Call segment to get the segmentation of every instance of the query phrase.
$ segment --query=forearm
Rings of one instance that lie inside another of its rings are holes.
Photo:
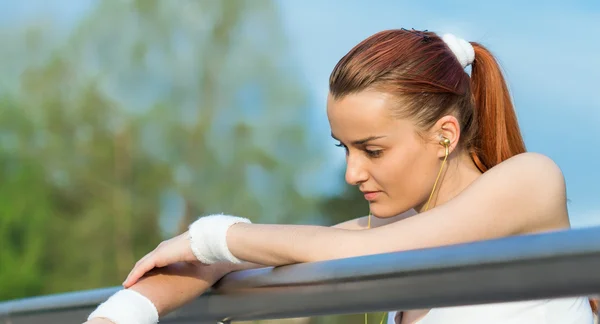
[[[370,227],[369,224],[369,216],[365,216],[349,220],[332,226],[334,228],[344,229],[349,230],[362,230],[370,228],[374,228],[386,225],[416,215],[416,212],[412,209],[396,216],[385,218],[379,218],[372,216],[370,222]]]
[[[199,262],[191,263],[184,263],[180,262],[165,267],[155,268],[136,280],[127,280],[124,284],[126,288],[137,292],[149,299],[156,309],[159,316],[163,316],[175,309],[180,307],[189,302],[204,292],[225,275],[230,272],[254,268],[265,267],[262,263],[243,262],[242,264],[235,264],[227,262],[222,262],[208,266],[200,264]],[[366,216],[358,219],[352,220],[336,225],[340,228],[353,229],[365,229],[368,220]],[[266,263],[264,264],[271,265],[287,264],[292,262],[281,261]],[[251,261],[254,259],[247,259]]]
[[[370,248],[360,244],[361,240],[356,237],[361,235],[354,232],[371,228],[376,228],[393,223],[416,215],[415,211],[411,209],[399,215],[382,219],[372,216],[369,225],[369,216],[357,218],[328,227],[303,225],[281,225],[237,224],[229,228],[227,235],[227,244],[230,251],[240,259],[267,265],[274,266],[305,262],[311,262],[376,253],[377,249]]]
[[[227,244],[231,253],[239,259],[272,266],[278,266],[296,263],[322,261],[365,254],[366,250],[357,244],[361,239],[360,231],[329,227],[302,225],[279,225],[245,224],[239,223],[230,227],[227,233]]]
[[[228,266],[224,264],[217,264],[206,266],[181,262],[153,270],[148,273],[132,286],[128,288],[136,291],[147,297],[155,306],[160,316],[162,316],[194,299],[208,289],[223,276],[229,272]]]
[[[342,222],[332,226],[334,228],[344,229],[349,230],[361,230],[368,229],[369,221],[369,216],[365,216],[357,218]]]
[[[199,263],[183,263],[182,262],[159,268],[155,268],[147,273],[132,285],[127,281],[125,288],[139,292],[150,300],[157,309],[159,316],[163,316],[173,310],[182,306],[197,297],[209,288],[217,281],[225,275],[231,272],[255,268],[265,267],[265,265],[248,262],[237,264],[226,262],[210,265],[202,265]],[[345,222],[343,226],[356,226],[356,220]]]
[[[127,303],[126,298],[133,298],[138,302],[147,303],[150,308],[155,308],[159,318],[180,307],[202,294],[224,276],[230,272],[263,267],[267,265],[277,265],[295,263],[296,258],[281,258],[272,262],[261,263],[254,261],[262,258],[241,258],[250,261],[239,264],[224,262],[208,265],[203,265],[198,262],[189,263],[183,262],[174,263],[163,267],[151,266],[139,275],[130,280],[131,272],[124,284],[125,290],[119,292],[106,303],[100,306],[91,316],[96,317],[85,323],[110,323],[107,319],[103,318],[104,314],[118,314],[119,310],[109,309],[117,305]],[[346,221],[331,228],[335,230],[349,232],[348,229],[368,229],[368,216],[357,219]],[[179,236],[170,240],[176,242],[182,241]],[[139,293],[144,297],[138,298],[132,291]],[[128,321],[131,319],[120,317],[119,321]],[[150,315],[153,321],[156,315]],[[147,306],[139,305],[140,309]]]
[[[133,312],[154,313],[150,307],[155,307],[158,318],[185,304],[204,292],[220,278],[229,272],[228,266],[222,263],[207,266],[196,263],[179,262],[160,268],[154,269],[148,272],[134,284],[116,293],[98,307],[90,316],[93,316],[84,324],[113,324],[116,317],[120,323],[132,320],[123,314],[123,303],[131,303],[126,307],[140,307],[140,299],[145,306]],[[128,291],[135,291],[147,298],[145,299],[135,297],[133,301],[125,299],[136,295],[123,295]],[[137,318],[143,322],[150,320],[153,316],[149,314],[150,318]],[[152,306],[146,306],[146,299],[150,302]]]
[[[161,268],[155,269],[148,273],[132,286],[128,288],[138,292],[150,299],[157,309],[161,317],[191,301],[203,293],[212,286],[225,275],[231,272],[254,268],[264,267],[265,266],[247,262],[240,264],[220,263],[207,266],[198,264],[193,264],[181,262]]]

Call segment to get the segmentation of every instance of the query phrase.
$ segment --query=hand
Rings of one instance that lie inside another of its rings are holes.
[[[147,272],[156,267],[162,267],[179,262],[199,262],[191,250],[190,241],[188,238],[188,231],[182,234],[161,243],[151,252],[138,261],[123,283],[124,288],[129,288],[134,284]]]

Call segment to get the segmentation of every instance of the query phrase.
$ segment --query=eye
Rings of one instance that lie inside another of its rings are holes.
[[[348,155],[348,149],[345,145],[340,142],[339,142],[336,144],[334,145],[338,147],[343,147],[345,150],[346,155]]]
[[[381,156],[383,152],[382,150],[372,150],[364,149],[365,153],[371,158],[377,158]]]

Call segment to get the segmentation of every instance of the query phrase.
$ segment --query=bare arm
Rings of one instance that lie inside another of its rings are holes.
[[[239,223],[230,227],[227,233],[227,244],[231,252],[238,258],[263,265],[279,265],[303,262],[308,262],[444,245],[569,227],[563,175],[551,160],[536,154],[523,154],[506,161],[488,171],[452,201],[421,214],[417,217],[409,217],[412,211],[395,217],[401,221],[372,219],[372,230],[362,231],[368,222],[366,217],[329,227],[290,225],[264,225]],[[157,304],[160,315],[190,300],[208,288],[218,279],[206,280],[197,286],[188,284],[177,275],[165,274],[173,282],[166,284],[146,278],[140,283],[148,286],[133,286]],[[182,294],[172,300],[171,292]],[[169,296],[164,295],[164,291],[170,291]],[[131,283],[136,282],[134,274]]]
[[[245,264],[245,268],[307,262],[444,245],[499,237],[530,232],[569,227],[565,201],[564,182],[559,169],[548,159],[532,154],[512,158],[491,169],[453,200],[416,217],[408,217],[415,214],[412,210],[389,219],[372,218],[371,230],[365,231],[369,219],[365,216],[330,227],[285,225],[235,224],[228,230],[227,240],[230,251],[238,258],[255,263],[254,265]],[[199,286],[189,283],[175,269],[153,277],[145,276],[143,281],[135,284],[130,288],[140,291],[158,305],[161,314],[178,307],[198,295],[227,272],[223,273],[216,279],[201,282]]]
[[[489,170],[452,201],[414,217],[366,231],[357,231],[340,228],[294,225],[284,225],[238,224],[231,226],[227,234],[227,243],[231,252],[238,258],[263,264],[274,265],[317,261],[422,248],[482,240],[569,227],[566,205],[564,180],[558,167],[551,160],[536,154],[524,154],[512,158]]]
[[[187,263],[181,262],[161,268],[155,269],[146,274],[137,282],[129,288],[138,292],[150,299],[156,307],[161,317],[189,302],[203,293],[221,278],[230,272],[263,267],[264,265],[246,262],[238,265],[224,263],[207,266],[199,263]],[[360,230],[368,228],[368,215],[335,225],[333,227],[350,230]],[[371,229],[380,226],[414,215],[414,210],[388,219],[377,219],[373,217],[371,221]],[[85,324],[94,324],[111,323],[108,319],[91,319]]]
[[[159,316],[163,316],[173,310],[184,305],[201,294],[209,288],[217,281],[232,270],[232,266],[228,264],[217,264],[206,266],[199,263],[194,263],[180,262],[158,269],[154,269],[146,274],[134,285],[128,288],[138,292],[150,299],[157,309]],[[113,323],[105,318],[95,318],[85,323],[88,324]]]
[[[160,316],[164,315],[173,310],[181,306],[198,296],[209,288],[223,276],[229,272],[229,267],[225,264],[217,264],[209,266],[181,262],[151,271],[138,282],[130,288],[138,292],[152,300],[157,309]],[[167,297],[165,294],[167,290],[169,292]]]
[[[261,265],[246,263],[236,265],[228,263],[219,263],[208,266],[197,263],[180,262],[162,268],[154,269],[146,274],[137,282],[132,286],[127,288],[138,292],[150,299],[157,309],[159,316],[163,316],[189,302],[203,293],[212,286],[225,275],[233,271],[262,267]],[[107,324],[112,322],[103,318],[95,318],[83,324]]]
[[[350,220],[331,226],[334,228],[349,230],[361,230],[368,229],[369,216],[365,216]],[[371,217],[371,228],[375,228],[396,222],[407,218],[413,216],[417,214],[413,209],[410,210],[396,216],[383,219],[375,217]]]

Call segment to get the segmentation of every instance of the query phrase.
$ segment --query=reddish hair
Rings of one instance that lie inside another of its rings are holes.
[[[403,106],[396,110],[398,116],[413,118],[421,128],[428,129],[444,115],[451,114],[457,118],[461,126],[461,143],[470,153],[478,168],[483,172],[514,155],[525,152],[525,147],[507,87],[499,67],[491,53],[481,45],[472,42],[475,52],[475,60],[472,66],[472,78],[467,74],[453,53],[443,40],[434,33],[413,31],[401,29],[380,32],[362,41],[338,62],[330,77],[329,85],[331,95],[336,98],[369,89],[377,90],[396,95]]]
[[[461,129],[460,143],[470,154],[477,167],[484,172],[508,158],[526,151],[509,91],[497,61],[489,50],[477,43],[471,41],[475,54],[470,78],[454,54],[442,39],[432,32],[399,29],[379,32],[366,39],[357,45],[338,62],[331,74],[329,82],[330,95],[334,98],[340,98],[349,94],[372,89],[395,95],[400,103],[395,111],[397,116],[412,118],[421,129],[429,129],[442,117],[451,113],[458,119]],[[598,312],[598,301],[590,299],[590,303],[594,312]]]

